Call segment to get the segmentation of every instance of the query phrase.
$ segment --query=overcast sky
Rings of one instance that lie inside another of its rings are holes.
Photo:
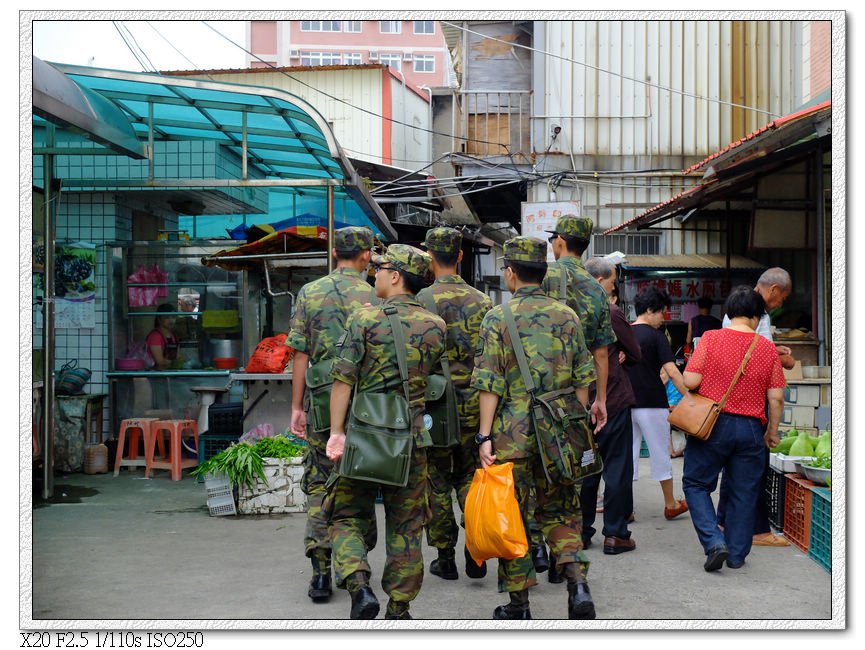
[[[102,21],[73,20],[69,21],[33,21],[33,55],[45,61],[131,71],[210,69],[246,67],[245,52],[239,48],[246,47],[245,21],[150,21],[140,20]],[[209,25],[241,47],[236,46],[212,30]],[[137,52],[143,63],[137,60],[132,50]]]

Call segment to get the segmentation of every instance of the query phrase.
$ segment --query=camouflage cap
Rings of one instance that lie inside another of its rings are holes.
[[[457,254],[461,249],[462,233],[456,229],[448,227],[436,227],[427,231],[424,242],[421,243],[426,249],[445,254]]]
[[[547,243],[541,239],[525,236],[517,236],[505,242],[503,246],[503,260],[531,264],[547,263]]]
[[[402,244],[391,244],[387,249],[384,255],[374,255],[372,259],[373,264],[385,265],[389,265],[403,272],[414,275],[420,278],[425,278],[429,269],[431,259],[428,253],[410,245]]]
[[[578,217],[572,214],[568,214],[559,217],[554,230],[549,232],[555,234],[574,237],[585,240],[590,240],[592,233],[594,224],[591,218],[585,217]]]
[[[373,232],[367,227],[356,227],[352,226],[339,229],[334,232],[334,247],[338,253],[358,253],[372,248],[374,240]]]

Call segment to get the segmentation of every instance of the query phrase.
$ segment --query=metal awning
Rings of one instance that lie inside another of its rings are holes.
[[[827,149],[831,147],[831,100],[775,120],[683,171],[683,176],[705,168],[704,176],[698,184],[647,210],[628,221],[606,230],[603,234],[608,234],[627,228],[643,229],[694,209],[702,208],[716,201],[722,200],[754,184],[757,178],[787,166],[810,155],[816,147],[823,146]]]
[[[723,254],[691,254],[687,255],[647,256],[635,255],[628,255],[621,265],[622,269],[633,271],[650,271],[663,270],[667,271],[686,270],[716,271],[723,272],[727,270],[727,256]],[[766,265],[739,255],[730,255],[729,268],[733,270],[747,271],[765,269]]]
[[[339,145],[325,119],[304,99],[277,89],[134,72],[100,69],[62,64],[47,64],[34,58],[34,68],[55,68],[90,97],[97,97],[101,109],[111,106],[125,118],[139,147],[159,141],[214,141],[237,155],[241,169],[240,177],[180,179],[153,175],[140,181],[94,180],[93,186],[132,191],[145,188],[179,188],[249,187],[282,193],[297,193],[325,197],[331,190],[336,200],[344,200],[349,210],[346,221],[356,220],[356,225],[369,225],[385,240],[396,239],[396,233]],[[34,122],[39,119],[34,103]]]

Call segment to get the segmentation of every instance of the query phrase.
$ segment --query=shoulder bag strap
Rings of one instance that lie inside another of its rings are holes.
[[[503,304],[504,318],[511,340],[520,372],[523,378],[527,391],[533,396],[536,389],[529,369],[524,350],[515,322],[514,316],[507,302]]]
[[[567,268],[563,264],[559,263],[559,267],[561,271],[560,279],[559,296],[559,301],[564,304],[567,304]]]
[[[405,338],[400,321],[397,316],[396,308],[391,305],[387,305],[382,309],[390,322],[393,334],[400,375],[402,382],[407,404],[411,404],[408,382],[409,382],[407,364],[406,345]]]
[[[447,350],[447,345],[445,345],[445,350],[440,359],[444,377],[450,384],[452,381]],[[426,309],[432,313],[441,316],[438,312],[434,298],[433,293],[426,293],[421,299]],[[445,343],[447,343],[447,335],[445,338]]]
[[[755,333],[754,337],[737,371],[737,372],[730,385],[719,404],[719,410],[723,409],[729,396],[740,377],[743,373],[745,368],[760,337],[760,334]]]

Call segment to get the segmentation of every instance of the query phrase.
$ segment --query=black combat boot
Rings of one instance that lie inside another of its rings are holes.
[[[346,577],[346,587],[351,596],[352,604],[350,614],[350,618],[354,620],[359,619],[374,619],[378,615],[380,608],[379,603],[369,584],[370,573],[362,571],[358,571]]]
[[[545,543],[541,540],[539,544],[532,546],[530,550],[532,560],[536,573],[542,573],[546,571],[550,568],[550,562]]]
[[[485,560],[479,567],[471,556],[469,550],[465,547],[466,573],[468,577],[478,579],[485,577],[487,572],[487,568]]]
[[[438,558],[430,563],[430,573],[438,576],[446,580],[457,580],[459,576],[455,560],[455,556],[454,549],[450,548],[446,549],[438,549]]]
[[[564,570],[557,568],[557,561],[555,556],[550,556],[550,564],[548,572],[548,581],[553,584],[558,584],[563,582],[565,578],[564,574]]]
[[[587,564],[582,564],[578,562],[564,564],[563,568],[568,582],[568,619],[596,619],[596,614],[594,605],[586,579]]]
[[[533,620],[529,608],[529,602],[528,589],[516,592],[509,592],[510,600],[508,604],[499,606],[494,610],[493,619],[502,620]]]
[[[386,610],[385,619],[396,620],[413,620],[409,610],[410,604],[407,602],[389,600]]]
[[[312,569],[312,576],[308,592],[308,597],[314,602],[326,602],[332,595],[330,549],[315,549],[311,557]]]

